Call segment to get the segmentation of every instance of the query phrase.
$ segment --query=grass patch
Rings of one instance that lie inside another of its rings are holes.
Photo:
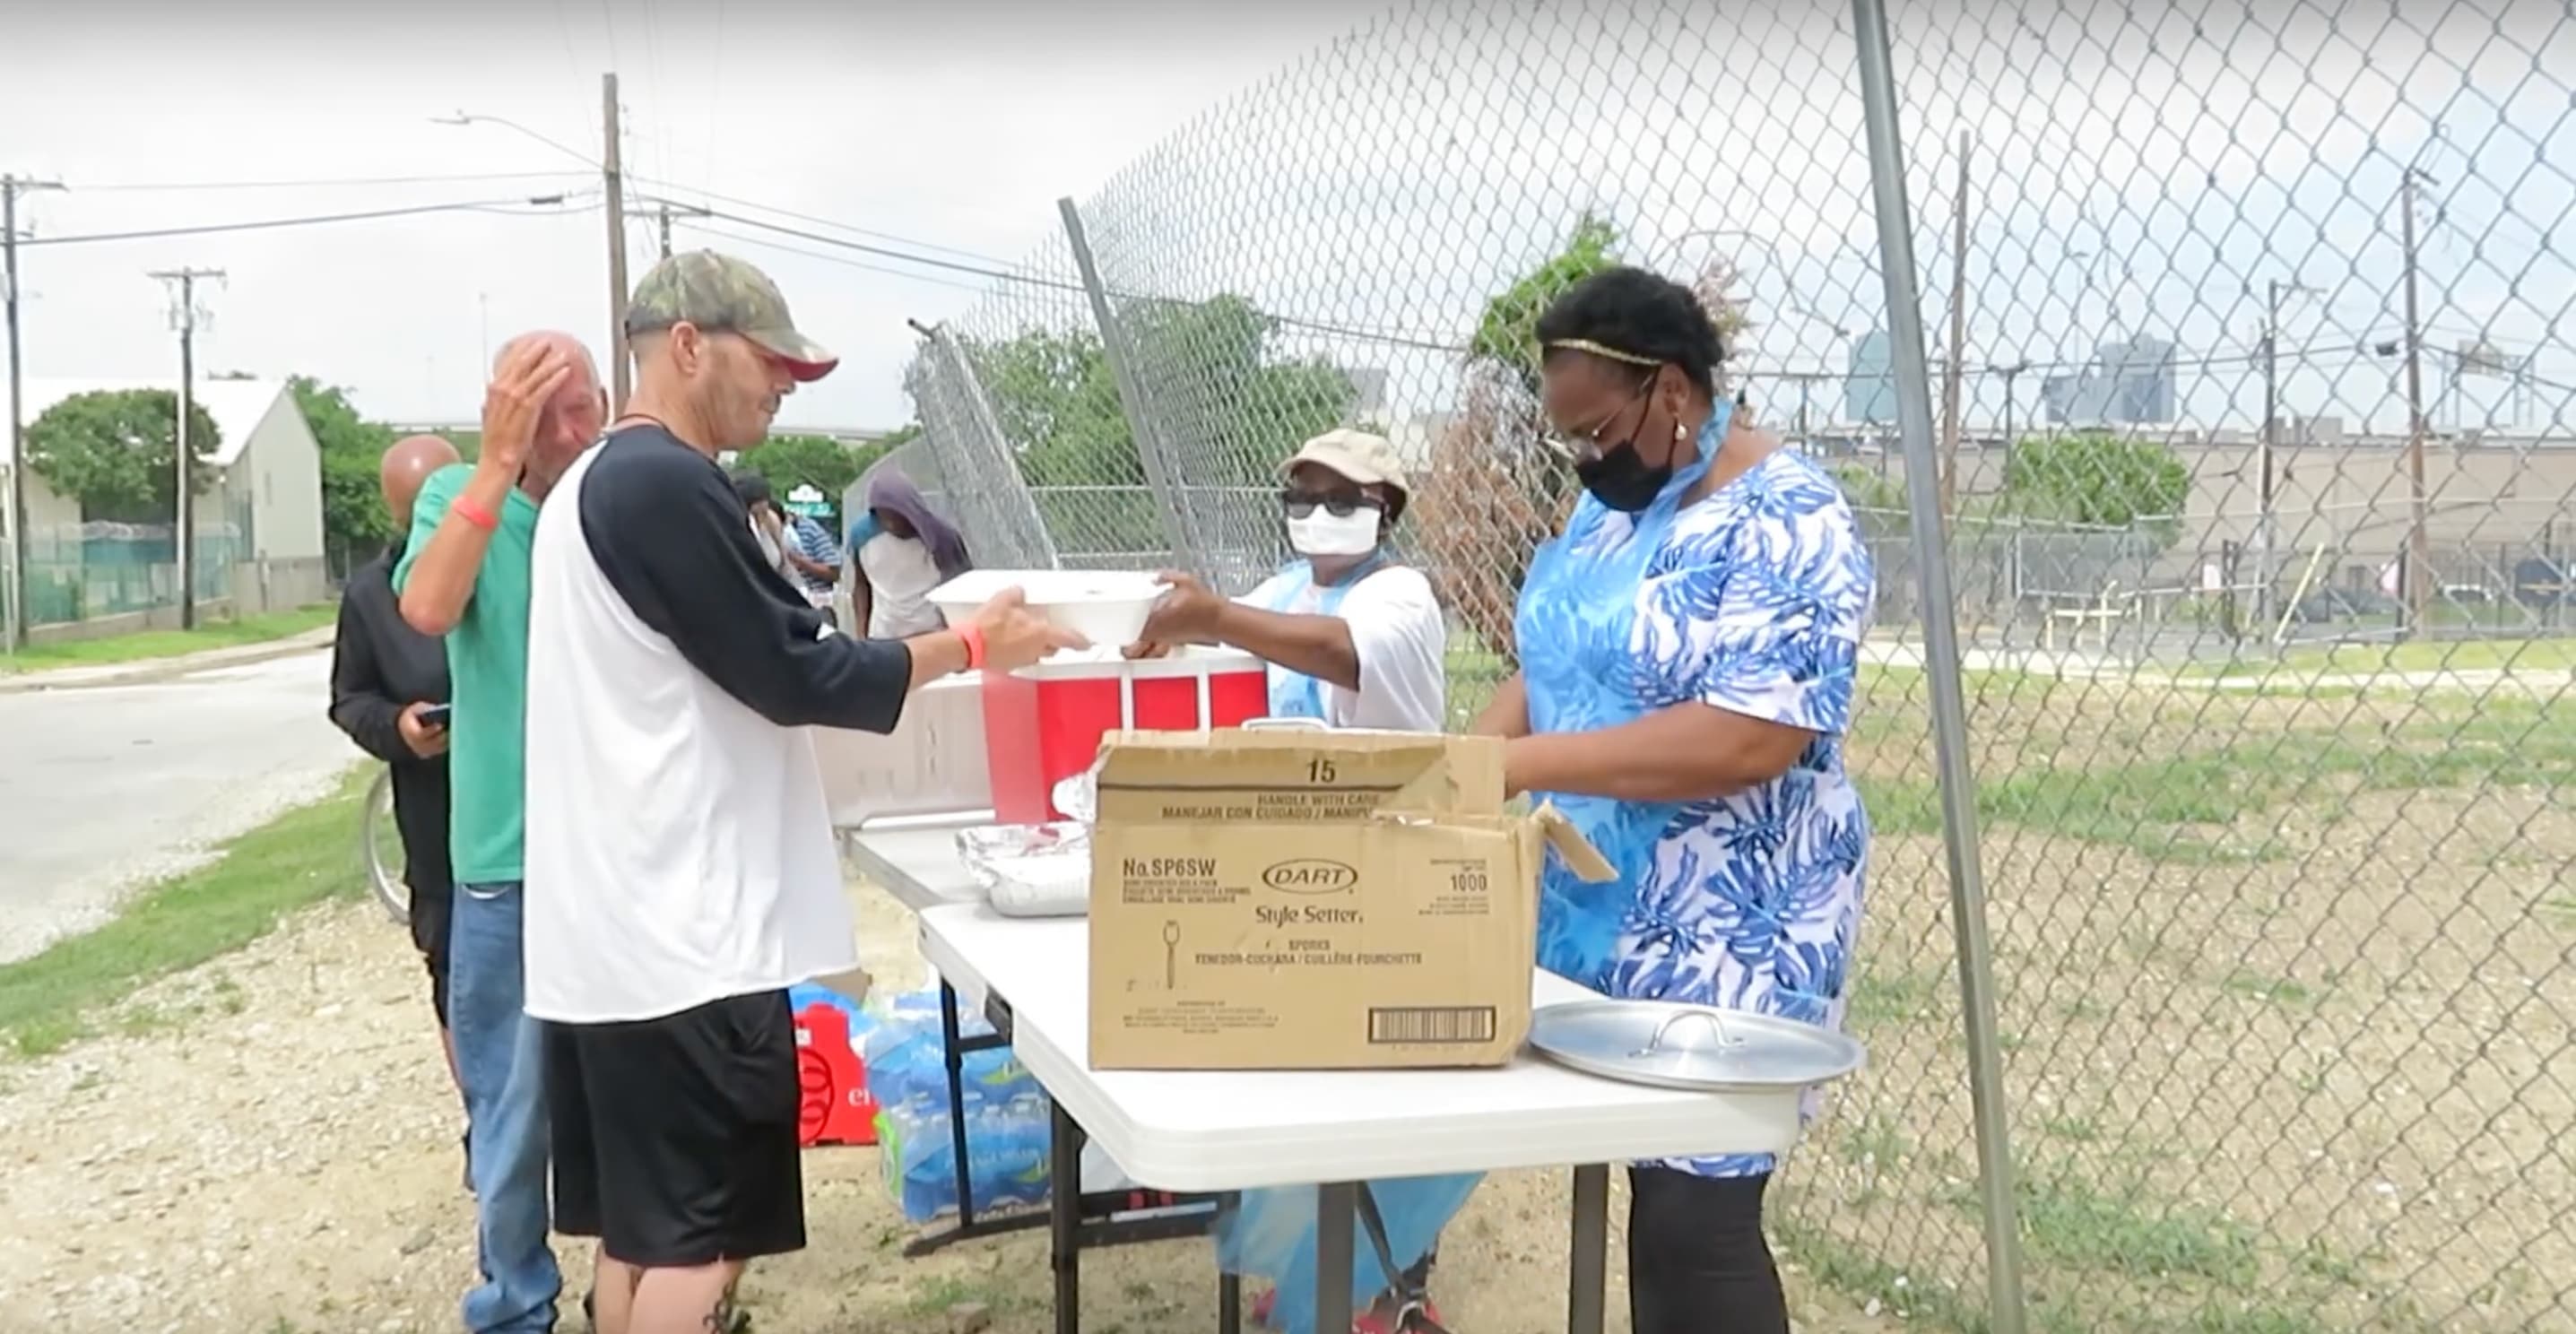
[[[0,673],[80,666],[94,666],[167,658],[216,649],[269,642],[291,637],[334,623],[337,605],[326,601],[290,611],[202,624],[191,630],[152,630],[117,636],[27,647],[12,655],[0,655]]]
[[[2417,641],[2389,644],[2349,644],[2289,650],[2278,657],[2244,658],[2221,663],[2191,664],[2175,674],[2226,679],[2336,675],[2368,676],[2383,673],[2507,670],[2541,672],[2576,671],[2576,638],[2493,639]]]
[[[2108,1193],[2073,1178],[2052,1176],[2032,1178],[2019,1194],[2026,1243],[2034,1255],[2056,1263],[2147,1278],[2193,1275],[2239,1291],[2253,1286],[2259,1271],[2255,1231],[2218,1212],[2185,1205],[2159,1206],[2134,1189]]]
[[[1980,779],[1977,804],[1980,822],[2015,825],[2081,841],[2127,847],[2159,862],[2217,866],[2275,860],[2293,853],[2274,841],[2245,842],[2230,826],[2305,796],[2338,801],[2345,792],[2550,785],[2576,768],[2576,712],[2525,700],[2487,699],[2463,714],[2426,707],[2403,726],[2345,731],[2298,730],[2248,735],[2219,747],[2093,768],[2028,768]],[[1941,829],[1936,787],[1928,780],[1861,775],[1857,777],[1874,832],[1883,835],[1933,835]]]
[[[2159,1201],[2137,1186],[2107,1191],[2070,1172],[2040,1168],[2019,1174],[2014,1185],[2025,1250],[2032,1259],[2063,1267],[2149,1280],[2199,1279],[2236,1292],[2253,1289],[2260,1275],[2258,1231],[2220,1212],[2191,1205]],[[1980,1208],[1974,1187],[1963,1184],[1942,1194],[1950,1206],[1974,1216]]]
[[[2237,968],[2222,981],[2222,987],[2230,993],[2292,1008],[2304,1008],[2317,1002],[2317,991],[2293,979],[2269,977],[2249,969]]]
[[[1912,1320],[1966,1334],[1985,1334],[1989,1327],[1986,1314],[1977,1303],[1943,1287],[1915,1283],[1906,1272],[1796,1216],[1775,1216],[1766,1224],[1783,1255],[1816,1276],[1824,1284],[1860,1301],[1876,1300]]]
[[[941,1315],[961,1304],[980,1304],[996,1317],[1029,1305],[1026,1295],[1013,1287],[1007,1279],[997,1273],[989,1276],[970,1277],[944,1276],[929,1278],[916,1283],[908,1295],[906,1306],[909,1314],[920,1317]]]
[[[331,797],[288,812],[228,842],[208,865],[141,890],[110,923],[88,933],[66,938],[27,960],[0,966],[0,1043],[24,1055],[42,1055],[90,1033],[98,1012],[145,984],[237,949],[267,934],[286,915],[320,901],[366,892],[357,834],[369,769],[360,768]],[[148,1029],[177,1017],[131,1018],[127,1026]]]
[[[1925,1017],[1947,975],[1941,972],[1889,973],[1879,968],[1863,971],[1854,982],[1846,1018],[1855,1029],[1874,1030],[1883,1026],[1909,1023]]]

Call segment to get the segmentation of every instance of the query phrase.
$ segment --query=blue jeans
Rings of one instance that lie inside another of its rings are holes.
[[[524,1014],[521,886],[513,883],[456,886],[451,923],[450,1026],[470,1120],[469,1166],[477,1201],[478,1266],[483,1281],[462,1300],[463,1323],[475,1334],[551,1334],[562,1277],[550,1246],[547,1171],[549,1139],[542,1083],[541,1025]]]

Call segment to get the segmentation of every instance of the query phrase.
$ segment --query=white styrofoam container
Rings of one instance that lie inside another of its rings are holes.
[[[907,703],[896,730],[886,735],[832,728],[813,728],[814,745],[834,826],[846,829],[897,817],[988,811],[992,808],[980,673],[967,673],[926,683]]]
[[[1136,641],[1164,587],[1150,572],[1115,571],[978,569],[962,575],[933,590],[928,599],[951,625],[966,618],[1005,589],[1016,586],[1023,590],[1028,604],[1055,625],[1081,633],[1096,647],[1124,646]]]

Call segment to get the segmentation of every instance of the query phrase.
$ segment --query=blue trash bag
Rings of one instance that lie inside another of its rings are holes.
[[[1273,1187],[1244,1192],[1239,1207],[1219,1222],[1215,1237],[1220,1267],[1228,1273],[1272,1280],[1278,1288],[1270,1324],[1288,1334],[1314,1334],[1317,1236],[1316,1186]],[[1431,1250],[1442,1229],[1460,1211],[1483,1177],[1480,1173],[1375,1181],[1367,1183],[1380,1211],[1393,1260],[1399,1269],[1412,1266]],[[1355,1220],[1352,1307],[1358,1313],[1395,1283],[1382,1269],[1365,1226]]]

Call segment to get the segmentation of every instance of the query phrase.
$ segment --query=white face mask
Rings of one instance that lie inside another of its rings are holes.
[[[1340,557],[1364,555],[1376,549],[1379,542],[1379,511],[1365,506],[1356,508],[1348,516],[1336,516],[1320,506],[1306,518],[1290,517],[1287,521],[1290,544],[1299,554],[1311,557]]]

